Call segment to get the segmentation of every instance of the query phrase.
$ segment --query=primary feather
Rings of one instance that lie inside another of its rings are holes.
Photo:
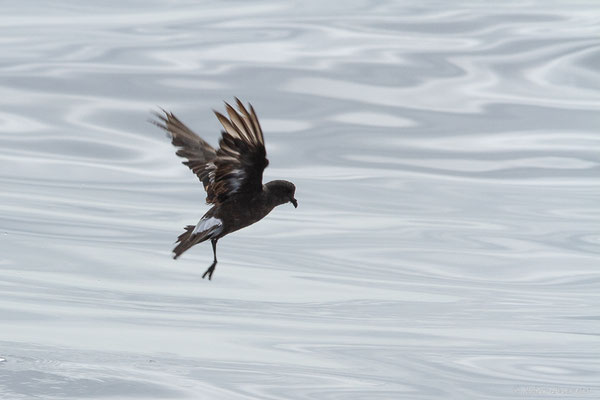
[[[154,124],[167,131],[173,144],[178,148],[177,155],[186,159],[183,163],[189,167],[201,180],[207,193],[206,203],[218,204],[223,203],[234,194],[258,192],[262,191],[262,178],[264,169],[268,166],[263,133],[254,110],[250,104],[250,111],[236,98],[239,112],[225,102],[228,118],[218,112],[214,112],[224,129],[219,143],[220,147],[217,151],[181,122],[171,113],[163,110],[164,115],[156,114],[158,121],[153,121]]]

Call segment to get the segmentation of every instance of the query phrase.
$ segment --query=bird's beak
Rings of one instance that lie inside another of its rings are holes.
[[[293,205],[296,209],[298,205],[296,198],[295,200],[295,198],[291,198],[290,201]]]

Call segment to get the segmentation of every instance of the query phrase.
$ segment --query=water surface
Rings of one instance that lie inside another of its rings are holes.
[[[600,201],[600,11],[594,1],[506,2],[499,6],[481,2],[425,3],[370,0],[334,3],[109,1],[93,4],[70,1],[3,4],[0,29],[0,397],[8,399],[118,398],[123,399],[414,399],[599,398],[600,388]],[[172,244],[185,225],[195,223],[207,209],[201,184],[179,161],[165,136],[146,120],[158,106],[170,109],[211,143],[217,144],[220,127],[210,111],[236,96],[253,103],[262,121],[270,164],[264,178],[294,180],[300,208],[281,206],[262,222],[219,241],[219,263],[212,283],[200,279],[213,258],[208,244],[197,246],[175,262],[169,257]]]

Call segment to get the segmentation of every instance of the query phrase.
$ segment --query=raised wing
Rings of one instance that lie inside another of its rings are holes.
[[[268,164],[262,130],[255,112],[251,104],[249,112],[240,101],[236,98],[239,113],[228,104],[225,104],[229,119],[215,110],[215,114],[224,128],[219,148],[214,159],[206,166],[210,180],[207,190],[207,202],[216,204],[223,202],[235,193],[247,193],[260,192],[262,188],[262,180],[263,172]]]
[[[152,123],[165,130],[170,138],[172,143],[177,149],[176,155],[187,159],[181,163],[188,166],[195,173],[203,184],[206,191],[208,192],[211,183],[209,165],[217,156],[217,151],[180,121],[175,115],[162,109],[164,114],[154,113],[158,120],[151,120]]]

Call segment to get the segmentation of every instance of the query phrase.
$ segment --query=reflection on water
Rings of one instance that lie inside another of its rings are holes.
[[[433,3],[354,1],[340,6],[321,2],[259,3],[132,2],[7,4],[0,19],[0,223],[0,396],[12,399],[92,397],[246,399],[452,398],[495,399],[557,395],[566,398],[598,398],[600,376],[598,327],[600,244],[600,102],[600,13],[592,2],[517,2],[500,6],[471,2],[442,9]],[[220,265],[212,283],[200,279],[211,260],[210,245],[198,246],[176,262],[170,259],[171,245],[184,226],[196,222],[206,209],[202,187],[178,160],[163,133],[147,123],[150,111],[164,105],[213,143],[217,143],[219,124],[209,111],[235,96],[253,102],[263,122],[270,161],[265,180],[283,178],[296,182],[300,208],[280,207],[262,222],[220,241]]]

